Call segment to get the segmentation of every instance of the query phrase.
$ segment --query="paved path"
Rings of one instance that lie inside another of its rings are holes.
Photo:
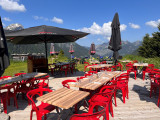
[[[154,94],[152,98],[149,97],[150,83],[150,81],[148,80],[143,81],[141,78],[137,78],[137,80],[133,80],[135,79],[131,77],[129,81],[129,99],[127,99],[125,104],[124,105],[121,99],[120,100],[121,95],[118,95],[117,102],[117,107],[114,107],[114,118],[110,117],[111,119],[112,120],[160,120],[160,108],[158,108],[156,104],[157,104],[158,96]]]
[[[115,107],[113,104],[114,112],[114,117],[113,119],[110,115],[110,120],[160,120],[160,108],[156,107],[158,96],[153,95],[153,98],[149,98],[149,95],[150,81],[148,80],[143,81],[142,79],[138,77],[135,81],[131,74],[131,77],[129,81],[129,99],[126,99],[126,103],[124,105],[121,99],[121,92],[118,93],[117,98],[117,105],[119,106]],[[21,95],[18,99],[18,102],[19,108],[17,111],[16,107],[13,107],[13,101],[11,101],[11,106],[8,107],[8,114],[10,115],[11,119],[12,120],[29,120],[31,106],[28,106],[27,101],[23,100],[21,100]],[[57,89],[62,87],[61,82],[66,79],[64,76],[62,77],[58,78],[50,78],[50,82],[49,84],[52,88],[53,89]],[[48,115],[47,120],[56,120],[57,116],[56,112],[54,111]],[[77,72],[74,76],[70,76],[66,78],[69,79],[76,79],[77,76],[80,76],[84,74],[81,72]],[[34,113],[33,118],[33,120],[36,120],[36,116]],[[64,116],[69,112],[67,111],[65,111],[63,115]],[[81,107],[81,110],[83,110],[83,107]]]

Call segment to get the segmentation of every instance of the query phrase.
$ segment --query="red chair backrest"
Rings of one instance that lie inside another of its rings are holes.
[[[69,64],[65,64],[67,65],[62,65],[61,70],[68,70],[70,66]]]
[[[88,74],[97,74],[99,72],[95,71],[88,71]]]
[[[31,101],[32,107],[33,110],[38,111],[39,110],[36,105],[33,99],[34,99],[34,97],[38,95],[38,96],[42,96],[43,94],[43,92],[52,92],[52,90],[47,88],[40,88],[32,90],[27,93],[27,98]]]
[[[27,74],[25,73],[16,73],[15,76],[20,76],[18,75]]]
[[[85,77],[93,75],[89,73],[84,75]]]
[[[154,64],[148,64],[148,68],[150,69],[154,69]]]
[[[75,114],[70,117],[70,120],[106,120],[106,111],[105,106],[106,108],[106,103],[103,103],[97,102],[93,104],[91,105],[93,106],[89,107],[89,109],[88,113],[82,114]],[[100,111],[93,113],[93,110],[95,106],[103,106],[104,108]]]
[[[2,76],[4,77],[0,77],[0,80],[3,79],[11,77],[12,76]]]
[[[85,62],[83,63],[89,65],[89,63],[87,62]]]
[[[66,80],[62,81],[62,85],[67,88],[70,89],[70,87],[68,83],[71,82],[76,82],[78,81],[74,80],[68,79],[70,80]]]

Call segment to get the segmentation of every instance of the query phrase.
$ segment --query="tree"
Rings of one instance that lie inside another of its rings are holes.
[[[159,30],[160,32],[160,25],[158,25],[158,29],[159,31],[157,32],[152,33],[152,37],[149,36],[149,34],[147,34],[144,36],[142,46],[139,47],[138,51],[139,55],[147,58],[150,57],[160,57],[160,34]]]

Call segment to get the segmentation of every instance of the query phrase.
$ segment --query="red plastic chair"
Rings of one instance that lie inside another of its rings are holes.
[[[116,88],[116,92],[118,89],[122,91],[123,101],[123,103],[125,103],[125,99],[126,95],[128,100],[129,97],[128,92],[129,94],[128,86],[129,76],[120,76],[115,79],[117,85]]]
[[[68,71],[70,75],[70,65],[68,64],[64,65],[62,65],[61,68],[60,73],[62,77],[62,71],[66,72],[65,73],[65,77],[67,77],[67,75]]]
[[[127,71],[128,75],[129,74],[132,72],[134,72],[135,76],[135,80],[136,80],[137,72],[137,67],[136,67],[132,65],[134,64],[130,65],[130,67]],[[126,66],[127,68],[127,65]]]
[[[38,82],[35,84],[34,82],[33,87],[36,88],[49,88],[49,77],[51,76],[48,75],[40,78],[36,78],[34,79]],[[41,81],[43,82],[40,82]],[[47,82],[46,83],[46,81],[47,81]]]
[[[91,65],[87,62],[84,62],[84,72],[86,72],[86,68],[89,66],[93,66]],[[92,68],[90,68],[90,71],[92,71]]]
[[[107,62],[106,61],[102,61],[101,64],[107,64]]]
[[[160,85],[160,75],[155,75],[154,80],[151,80],[151,84],[149,85],[151,85],[150,90],[150,99],[152,96],[152,92],[153,90],[155,94],[158,87],[159,89]],[[159,101],[158,104],[156,105],[159,105]]]
[[[123,68],[121,64],[121,63],[118,62],[117,66],[116,64],[116,68],[117,70],[118,66],[123,73]]]
[[[105,110],[106,108],[106,116],[107,120],[109,120],[109,109],[110,107],[111,114],[113,118],[113,113],[112,100],[112,96],[114,92],[113,91],[108,93],[106,92],[102,93],[98,93],[94,94],[90,100],[89,101],[90,105],[95,105],[97,103],[105,103],[106,105]]]
[[[134,65],[130,62],[126,64],[126,70],[128,70]]]
[[[70,87],[68,83],[71,82],[76,82],[78,81],[74,80],[69,79],[67,80],[62,81],[62,85],[67,88],[70,89]]]
[[[153,68],[155,69],[150,70],[148,74],[149,75],[149,79],[154,81],[155,77],[155,75],[160,74],[160,69]]]
[[[16,96],[15,85],[13,84],[11,85],[6,86],[8,85],[6,85],[2,87],[0,87],[0,98],[4,108],[4,112],[7,113],[7,102],[8,100],[8,105],[10,105],[10,98],[14,98],[14,107],[16,104],[17,110],[18,108],[17,100]],[[7,92],[4,92],[5,91]]]
[[[116,96],[116,84],[106,84],[108,85],[104,85],[100,90],[99,93],[106,92],[106,93],[114,91],[112,92],[114,92],[112,96],[114,96],[115,107],[116,105],[117,107]]]
[[[25,81],[21,81],[19,84],[18,82],[16,89],[16,93],[21,93],[22,95],[22,99],[24,99],[26,94],[31,90],[32,90],[35,88],[33,87],[34,85],[35,78],[32,78]],[[28,101],[28,105],[30,105],[29,99]]]
[[[70,68],[72,75],[74,70],[75,72],[76,74],[76,70],[75,66],[76,68],[76,63],[71,63]]]
[[[70,120],[106,120],[106,114],[105,116],[106,112],[106,111],[105,107],[106,108],[106,104],[104,103],[97,102],[93,104],[92,103],[89,107],[89,109],[88,113],[76,114],[75,114],[70,117]],[[102,110],[95,112],[93,112],[93,109],[97,107],[99,107],[100,106],[104,107]]]
[[[17,101],[15,88],[17,84],[15,83],[11,83],[13,84],[7,84],[2,87],[0,87],[1,91],[3,89],[7,89],[7,92],[4,93],[8,95],[7,99],[8,101],[8,105],[10,105],[10,98],[14,98],[14,107],[16,104],[16,106],[18,110],[18,106]],[[2,76],[4,77],[0,77],[0,80],[11,77],[12,76]],[[4,98],[5,98],[5,97],[3,94]]]
[[[42,120],[43,115],[45,120],[46,120],[47,116],[46,118],[46,114],[51,112],[51,111],[55,109],[55,106],[45,103],[41,102],[41,104],[37,106],[34,101],[34,98],[38,96],[36,95],[41,96],[43,95],[43,92],[51,92],[53,91],[47,88],[38,88],[40,89],[35,89],[28,92],[27,95],[27,96],[30,101],[32,105],[30,116],[30,120],[32,120],[32,116],[33,112],[36,112],[37,120]]]
[[[137,60],[133,60],[132,63],[135,64],[133,63],[138,63],[138,61]]]
[[[159,88],[159,93],[157,105],[159,108],[160,98],[160,90]]]
[[[154,64],[150,64],[146,67],[144,67],[142,72],[143,76],[143,81],[145,78],[145,73],[149,73],[150,71],[154,69]]]

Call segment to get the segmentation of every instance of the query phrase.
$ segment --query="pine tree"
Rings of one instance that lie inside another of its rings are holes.
[[[160,25],[158,25],[158,30],[159,30],[158,32],[154,32],[152,35],[152,37],[148,36],[150,35],[148,34],[147,33],[143,39],[142,47],[141,45],[138,50],[139,55],[147,58],[150,57],[160,57],[160,31],[159,33],[160,29]]]

